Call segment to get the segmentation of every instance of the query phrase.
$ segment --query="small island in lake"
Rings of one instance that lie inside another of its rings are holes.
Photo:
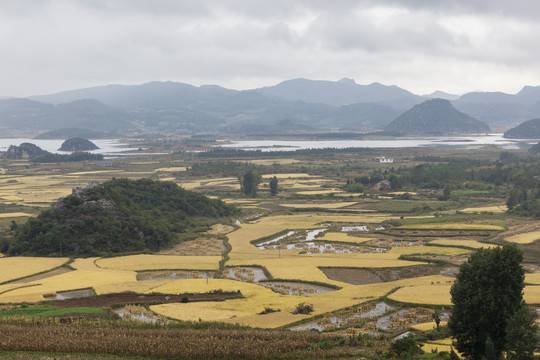
[[[68,139],[60,146],[59,151],[87,151],[99,149],[99,147],[95,145],[95,144],[88,140],[80,137],[76,137]]]

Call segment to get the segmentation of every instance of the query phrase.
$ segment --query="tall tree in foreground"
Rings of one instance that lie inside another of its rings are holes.
[[[536,319],[536,312],[523,305],[513,316],[509,321],[506,328],[507,352],[507,360],[531,360],[535,358],[534,353],[539,340],[538,332],[539,328],[535,321]]]
[[[270,188],[270,192],[272,196],[273,196],[277,195],[278,191],[278,180],[276,176],[275,176],[270,180],[269,184]]]
[[[239,176],[240,186],[241,184],[241,189],[244,193],[244,194],[248,196],[255,197],[258,189],[258,185],[262,182],[262,176],[257,172],[253,170],[250,170],[242,176]]]
[[[470,259],[462,265],[451,290],[452,301],[454,305],[448,325],[455,342],[456,347],[467,359],[479,360],[486,356],[501,358],[503,351],[510,349],[507,337],[507,327],[511,320],[524,306],[522,294],[524,286],[524,271],[520,264],[523,258],[522,253],[515,245],[508,245],[503,247],[490,249],[481,249],[471,255]]]

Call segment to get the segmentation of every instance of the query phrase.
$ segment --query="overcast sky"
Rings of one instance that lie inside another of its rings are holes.
[[[540,0],[194,0],[0,0],[0,96],[27,96],[106,84],[138,84],[154,80],[183,82],[195,85],[214,84],[236,89],[247,89],[276,84],[281,81],[298,77],[335,81],[344,77],[353,78],[358,84],[380,83],[399,86],[420,95],[439,90],[459,94],[475,90],[516,93],[525,85],[540,85]]]

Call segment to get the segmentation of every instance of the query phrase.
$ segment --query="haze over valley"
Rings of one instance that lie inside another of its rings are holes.
[[[0,124],[6,137],[9,132],[29,134],[33,136],[48,132],[76,128],[87,132],[86,137],[113,137],[138,135],[149,133],[184,135],[205,134],[245,134],[260,135],[305,134],[313,132],[370,132],[386,130],[395,135],[414,134],[463,134],[486,133],[491,129],[502,132],[523,122],[540,116],[540,87],[527,86],[514,95],[500,92],[478,92],[455,96],[438,92],[435,96],[445,96],[447,106],[432,110],[425,117],[424,122],[431,123],[431,127],[420,126],[395,126],[390,124],[415,106],[434,98],[430,96],[420,96],[399,87],[379,84],[361,85],[350,79],[335,81],[321,81],[302,79],[293,79],[268,87],[241,91],[210,85],[196,87],[188,84],[172,82],[153,82],[140,85],[110,85],[21,98],[0,99]],[[463,127],[456,116],[457,112],[485,124],[480,127]]]

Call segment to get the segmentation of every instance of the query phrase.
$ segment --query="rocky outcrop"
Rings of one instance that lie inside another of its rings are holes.
[[[18,146],[12,144],[8,149],[5,156],[8,159],[30,159],[44,155],[49,153],[36,145],[31,143],[23,143]]]

